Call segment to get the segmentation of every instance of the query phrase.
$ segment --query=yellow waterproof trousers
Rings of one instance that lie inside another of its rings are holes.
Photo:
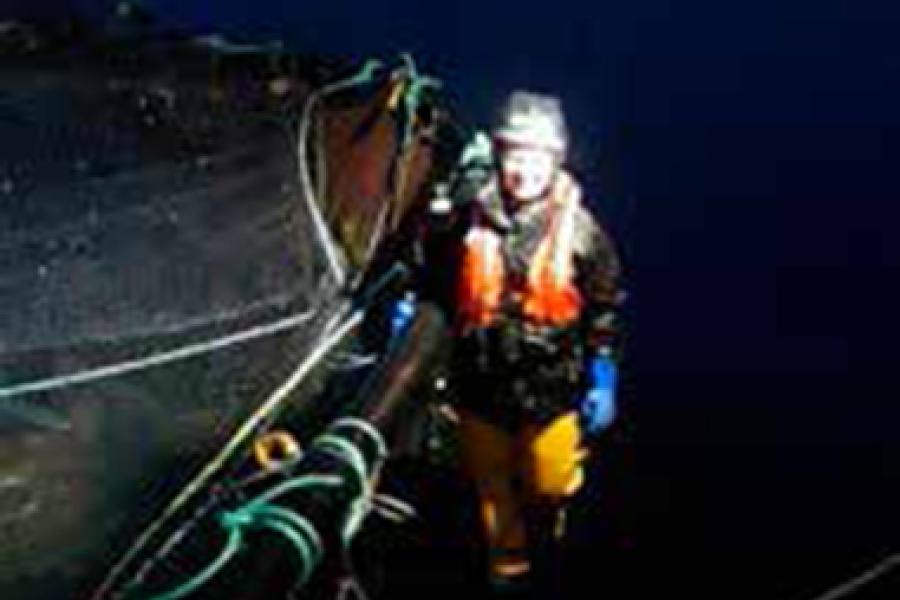
[[[560,504],[577,492],[583,481],[582,461],[585,453],[579,448],[580,436],[577,414],[569,411],[543,427],[526,426],[514,435],[467,411],[460,411],[459,433],[463,468],[474,483],[479,497],[480,515],[489,553],[491,575],[502,577],[519,575],[529,570],[525,508],[534,505]]]

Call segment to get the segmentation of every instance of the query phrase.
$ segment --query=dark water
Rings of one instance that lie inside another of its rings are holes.
[[[636,272],[638,395],[636,400],[638,508],[643,573],[656,573],[652,586],[698,597],[813,598],[900,548],[896,507],[900,498],[898,412],[887,343],[897,333],[891,307],[896,296],[882,285],[896,272],[898,250],[886,223],[893,222],[886,165],[898,121],[886,98],[897,97],[887,30],[896,20],[874,8],[846,13],[835,4],[777,6],[765,2],[718,9],[692,2],[657,23],[636,62],[634,160],[640,209]],[[865,597],[898,597],[897,578]]]

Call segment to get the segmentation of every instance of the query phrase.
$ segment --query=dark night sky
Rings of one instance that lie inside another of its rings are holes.
[[[641,342],[642,362],[651,371],[846,371],[851,358],[846,302],[855,300],[855,286],[836,285],[855,261],[883,263],[898,245],[864,222],[871,211],[863,206],[886,194],[861,170],[887,160],[888,132],[899,125],[886,78],[898,60],[888,47],[897,20],[877,7],[848,10],[845,2],[735,2],[651,0],[632,2],[449,2],[332,0],[328,2],[143,0],[167,24],[261,40],[279,38],[301,49],[358,57],[390,57],[405,49],[413,52],[424,69],[444,79],[453,98],[473,122],[484,123],[505,93],[518,85],[556,92],[564,99],[575,136],[574,163],[586,172],[590,188],[630,258],[636,296],[646,340]],[[79,0],[75,2],[44,2],[41,6],[71,5],[99,15],[112,0]],[[60,8],[30,9],[53,13]]]
[[[896,394],[886,392],[896,362],[880,352],[897,344],[896,296],[887,286],[900,272],[900,250],[889,163],[897,148],[900,54],[892,44],[900,25],[885,3],[677,0],[458,2],[331,0],[327,2],[146,0],[168,23],[253,37],[287,39],[299,49],[362,57],[412,50],[425,70],[443,78],[470,119],[483,123],[504,93],[517,85],[555,91],[565,100],[576,139],[575,162],[592,173],[591,186],[627,254],[635,327],[631,358],[638,388],[633,410],[642,457],[640,526],[651,548],[675,552],[692,535],[691,548],[708,557],[723,551],[770,561],[756,564],[758,579],[785,577],[798,555],[814,561],[828,547],[832,557],[855,556],[850,562],[820,562],[818,584],[793,588],[804,598],[900,544],[893,508],[900,506]],[[791,555],[780,562],[768,554],[775,545]],[[833,577],[821,577],[826,564],[836,566]]]

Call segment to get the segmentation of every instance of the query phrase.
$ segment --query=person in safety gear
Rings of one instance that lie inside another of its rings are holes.
[[[453,326],[454,342],[449,380],[456,393],[461,463],[477,489],[481,523],[488,552],[488,575],[497,583],[520,581],[532,570],[533,550],[561,536],[565,505],[583,484],[583,440],[607,427],[614,418],[614,403],[619,261],[610,238],[586,209],[580,185],[563,166],[568,142],[561,105],[555,98],[518,90],[509,96],[491,136],[480,132],[464,150],[446,195],[432,200],[432,224],[420,247],[419,296],[443,306]]]

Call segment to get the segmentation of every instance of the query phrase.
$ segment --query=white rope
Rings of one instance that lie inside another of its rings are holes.
[[[378,361],[378,357],[375,353],[365,355],[351,352],[344,352],[336,355],[334,360],[328,364],[336,370],[346,371],[350,371],[359,369],[373,365]]]
[[[124,570],[154,536],[198,491],[202,489],[234,453],[269,415],[283,402],[304,379],[318,362],[362,320],[363,311],[358,310],[353,313],[333,332],[321,340],[305,360],[301,362],[288,379],[271,394],[243,424],[219,452],[182,490],[169,504],[159,517],[150,524],[108,573],[104,580],[92,596],[95,599],[105,598],[113,585]]]
[[[338,251],[335,243],[325,223],[320,207],[316,201],[308,166],[307,149],[309,125],[313,108],[321,96],[329,92],[326,88],[321,91],[312,93],[305,104],[298,132],[297,157],[300,182],[303,196],[312,219],[318,237],[325,250],[327,260],[333,276],[339,286],[344,284],[345,278],[345,273],[338,257]]]
[[[301,187],[307,207],[312,217],[316,232],[325,250],[329,266],[336,282],[341,286],[346,282],[346,274],[339,256],[339,251],[331,233],[325,222],[320,206],[317,202],[309,171],[309,162],[307,156],[307,148],[312,112],[318,102],[325,97],[346,89],[352,88],[360,83],[355,77],[326,85],[311,94],[305,103],[298,130],[297,159]],[[367,77],[366,72],[370,73],[381,66],[380,61],[369,61],[358,76],[363,79]],[[319,175],[319,184],[324,183],[324,167]],[[324,201],[322,197],[318,200]]]
[[[356,578],[352,576],[347,576],[341,580],[337,594],[338,600],[347,600],[350,598],[355,598],[358,600],[369,600],[369,596],[366,594],[365,590]]]
[[[295,328],[309,321],[315,315],[313,310],[302,312],[274,322],[253,327],[230,335],[207,341],[195,343],[145,357],[125,361],[73,373],[14,385],[0,389],[0,400],[23,395],[53,390],[109,378],[195,357],[238,344],[244,343],[260,337],[268,336],[288,329]]]
[[[372,499],[373,503],[373,510],[381,517],[396,523],[400,523],[417,517],[418,514],[414,506],[396,497],[384,494],[375,494]]]
[[[900,553],[887,557],[865,572],[851,580],[840,585],[815,598],[815,600],[836,600],[847,596],[874,580],[900,565]]]

